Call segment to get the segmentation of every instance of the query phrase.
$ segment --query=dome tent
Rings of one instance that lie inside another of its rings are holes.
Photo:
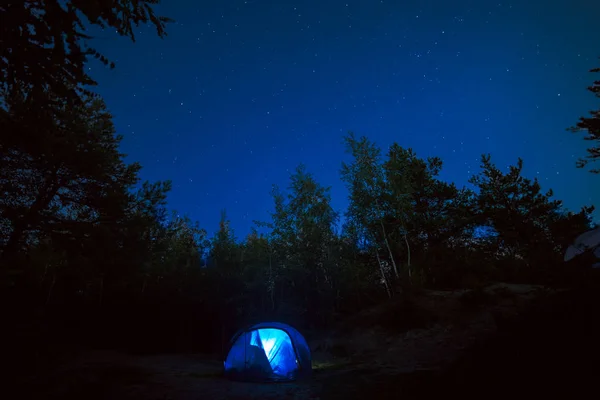
[[[286,324],[275,322],[267,322],[253,325],[239,331],[232,337],[228,353],[224,363],[224,375],[231,379],[251,381],[289,381],[310,376],[311,372],[311,359],[310,350],[304,337],[294,328]]]
[[[582,234],[575,239],[574,243],[570,245],[567,249],[564,257],[564,261],[567,262],[577,257],[579,257],[587,253],[589,254],[588,258],[595,258],[597,261],[593,263],[592,268],[600,268],[600,226],[599,226]]]

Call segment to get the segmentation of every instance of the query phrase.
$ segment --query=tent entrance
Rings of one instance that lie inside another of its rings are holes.
[[[290,377],[297,369],[297,364],[296,355],[290,338],[288,334],[282,330],[269,328],[263,328],[250,333],[251,335],[250,345],[262,348],[270,367],[273,378],[277,377],[286,378]]]
[[[276,328],[259,328],[240,335],[233,345],[225,362],[225,368],[240,378],[267,380],[282,380],[293,379],[298,369],[297,356],[290,337],[287,332]]]

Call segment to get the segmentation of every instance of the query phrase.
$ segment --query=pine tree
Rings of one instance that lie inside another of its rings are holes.
[[[587,149],[587,156],[579,159],[576,164],[578,168],[583,168],[589,164],[598,161],[600,158],[600,109],[596,110],[590,112],[590,117],[581,117],[576,125],[576,126],[569,128],[568,130],[575,133],[585,132],[586,136],[583,138],[588,141],[596,142],[596,144]],[[595,80],[592,86],[588,87],[588,90],[593,93],[596,97],[600,98],[600,80]],[[591,169],[590,172],[595,173],[600,173],[600,168],[595,169]],[[600,68],[596,68],[589,71],[595,73],[600,72]]]
[[[241,266],[240,250],[234,231],[230,226],[230,222],[228,218],[225,210],[222,210],[219,224],[219,228],[212,239],[211,244],[210,255],[211,265],[212,265],[218,268],[225,274],[239,274]]]
[[[511,263],[520,263],[530,267],[537,267],[540,261],[557,264],[562,257],[562,251],[568,243],[567,237],[584,228],[585,223],[594,207],[584,207],[579,214],[569,214],[565,212],[561,201],[552,199],[553,191],[542,192],[541,186],[536,178],[532,180],[522,176],[523,160],[519,159],[516,165],[510,166],[508,172],[504,173],[493,164],[489,155],[483,155],[482,160],[482,172],[472,178],[471,182],[478,187],[477,209],[481,224],[492,227],[496,233],[497,256],[509,259]]]

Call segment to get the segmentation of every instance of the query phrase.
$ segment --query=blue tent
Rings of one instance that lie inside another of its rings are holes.
[[[224,362],[224,375],[233,379],[251,381],[289,381],[310,376],[311,372],[311,356],[309,347],[303,336],[294,328],[286,324],[274,322],[256,324],[241,330],[233,336],[228,354]]]

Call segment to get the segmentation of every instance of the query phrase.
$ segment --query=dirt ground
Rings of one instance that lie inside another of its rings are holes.
[[[16,391],[9,399],[143,399],[147,400],[296,399],[406,399],[429,398],[444,391],[439,385],[447,385],[450,395],[450,381],[467,380],[459,375],[443,380],[440,375],[464,357],[468,349],[476,348],[503,331],[502,322],[515,316],[527,304],[540,295],[539,289],[531,286],[503,285],[486,289],[496,294],[493,303],[484,307],[464,305],[464,293],[451,292],[430,292],[421,301],[420,307],[438,312],[436,322],[425,327],[395,334],[367,321],[372,315],[357,316],[363,323],[349,321],[354,328],[344,327],[312,342],[313,356],[313,378],[303,382],[268,384],[234,382],[221,377],[221,361],[196,354],[173,354],[142,356],[109,351],[85,351],[59,366],[25,378],[20,382],[15,382]],[[481,370],[486,369],[498,376],[498,366],[502,364],[486,356],[484,361],[470,361],[470,372],[458,373],[473,375],[474,380]],[[493,352],[482,347],[481,354]],[[514,358],[526,351],[516,350]],[[528,342],[524,348],[529,350],[533,345]]]
[[[135,356],[109,351],[96,351],[86,353],[68,364],[50,374],[33,378],[26,385],[20,385],[19,393],[15,393],[9,398],[38,399],[93,399],[198,400],[216,400],[229,399],[233,400],[276,399],[304,400],[311,399],[345,399],[362,398],[357,396],[359,392],[384,380],[398,383],[397,371],[391,370],[385,371],[362,364],[345,364],[337,366],[328,363],[326,367],[315,368],[312,379],[302,382],[261,384],[230,381],[221,377],[221,362],[206,359],[200,355],[181,355]],[[386,393],[374,393],[377,399],[388,398]]]

